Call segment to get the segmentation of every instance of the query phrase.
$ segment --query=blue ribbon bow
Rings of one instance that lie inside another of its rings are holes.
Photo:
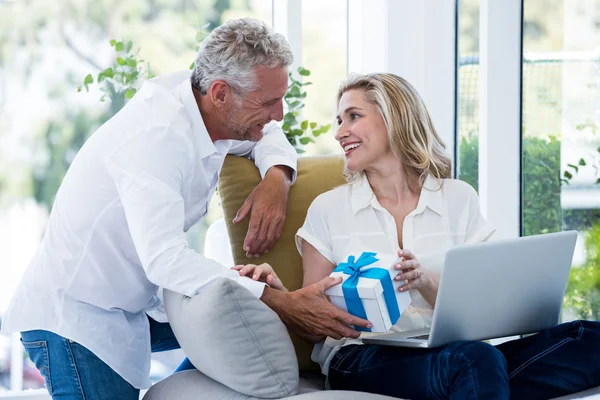
[[[396,323],[400,316],[399,308],[396,299],[395,292],[389,272],[385,269],[379,268],[373,268],[362,270],[362,268],[372,264],[379,260],[375,257],[377,253],[369,252],[363,252],[355,262],[355,256],[349,256],[347,262],[342,262],[335,268],[334,272],[341,272],[350,275],[342,285],[342,289],[348,312],[353,315],[367,320],[366,312],[358,293],[357,285],[360,278],[378,279],[382,285],[384,298],[392,324]],[[370,332],[371,328],[364,328],[355,326],[356,330]]]

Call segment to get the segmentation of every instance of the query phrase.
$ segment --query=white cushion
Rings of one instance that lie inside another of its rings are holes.
[[[256,398],[240,394],[225,386],[207,377],[195,369],[194,371],[182,371],[164,379],[150,388],[143,398],[143,400],[196,400],[200,399],[219,400],[262,400]],[[339,391],[309,391],[302,394],[282,398],[292,400],[394,400],[394,398],[375,394],[361,392]]]
[[[294,349],[286,328],[275,312],[254,296],[245,288],[233,281],[223,278],[213,282],[197,295],[191,298],[165,289],[164,296],[166,311],[173,331],[182,349],[195,367],[210,378],[244,395],[266,399],[277,399],[297,394],[299,378],[298,365]]]

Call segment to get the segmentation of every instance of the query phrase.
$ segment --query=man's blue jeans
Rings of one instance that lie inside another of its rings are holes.
[[[351,345],[341,348],[332,359],[329,369],[329,384],[332,389],[357,390],[416,400],[425,399],[524,399],[531,400],[552,398],[580,391],[600,385],[600,322],[576,321],[550,328],[535,335],[493,346],[484,342],[458,342],[434,349],[418,349],[373,345]]]
[[[48,331],[35,330],[21,333],[22,342],[30,358],[44,377],[47,388],[53,399],[68,400],[139,400],[139,390],[131,385],[85,347],[77,343]],[[158,352],[176,349],[180,347],[168,323],[159,323],[149,317],[151,336],[151,344],[152,352]],[[187,359],[176,371],[193,368]]]

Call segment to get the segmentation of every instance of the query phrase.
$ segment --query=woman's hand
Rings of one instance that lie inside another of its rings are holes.
[[[275,289],[287,292],[287,290],[270,265],[266,263],[258,265],[251,264],[243,265],[237,265],[231,268],[239,272],[240,276],[246,276],[254,280],[255,280],[267,283],[269,286]]]
[[[398,281],[406,280],[406,283],[397,289],[402,292],[413,289],[419,290],[426,284],[427,274],[423,269],[413,253],[409,250],[398,250],[398,256],[403,258],[402,262],[395,265],[395,269],[400,271],[394,279]]]
[[[395,269],[400,270],[400,273],[393,279],[398,280],[406,280],[407,282],[398,288],[399,291],[404,292],[411,289],[417,289],[426,301],[433,307],[435,306],[439,284],[439,275],[423,268],[412,252],[406,249],[398,251],[398,257],[403,257],[403,261],[395,265]]]

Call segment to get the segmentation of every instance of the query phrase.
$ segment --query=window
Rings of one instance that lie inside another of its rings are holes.
[[[595,21],[600,13],[597,2],[593,0],[574,2],[524,0],[522,112],[523,129],[522,146],[522,234],[526,235],[575,229],[580,232],[568,286],[563,316],[564,320],[579,318],[597,320],[600,315],[597,291],[593,277],[600,264],[600,187],[599,182],[600,137],[596,133],[600,117],[600,59],[597,50],[600,31]]]
[[[457,178],[467,182],[477,190],[478,186],[478,160],[479,116],[479,24],[480,0],[458,0],[459,18],[457,66],[458,70],[457,77],[458,102],[457,119]]]
[[[316,143],[306,146],[307,155],[334,153],[339,153],[339,146],[334,137],[336,126],[333,121],[336,114],[336,96],[338,87],[347,75],[347,0],[324,1],[314,0],[302,0],[302,35],[303,49],[302,66],[310,70],[312,74],[305,79],[313,84],[306,88],[307,95],[306,106],[303,111],[304,118],[322,125],[332,124],[330,131],[317,138]]]

